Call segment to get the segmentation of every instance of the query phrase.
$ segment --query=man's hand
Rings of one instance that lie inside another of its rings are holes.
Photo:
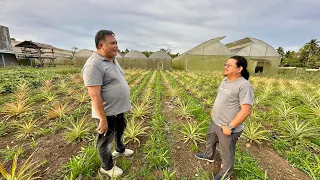
[[[104,136],[106,136],[108,129],[108,121],[106,120],[100,120],[98,128],[95,130],[97,130],[99,134],[104,134]]]
[[[226,126],[222,126],[222,130],[224,134],[225,135],[230,136],[232,132],[232,130],[231,130]]]

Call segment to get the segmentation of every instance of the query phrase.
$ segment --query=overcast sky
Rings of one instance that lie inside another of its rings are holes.
[[[286,49],[296,50],[311,39],[320,39],[320,0],[218,0],[92,0],[0,0],[0,24],[9,27],[10,35],[19,40],[31,40],[52,45],[59,48],[70,49],[74,46],[87,49],[95,50],[94,35],[99,29],[108,29],[113,30],[119,43],[119,49],[124,50],[125,48],[143,51],[155,51],[161,48],[170,48],[174,52],[183,52],[209,39],[221,36],[227,36],[221,42],[225,44],[245,37],[253,37],[264,41],[276,48],[280,46]]]

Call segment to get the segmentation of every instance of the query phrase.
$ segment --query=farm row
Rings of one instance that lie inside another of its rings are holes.
[[[102,179],[106,177],[96,172],[100,165],[95,145],[96,123],[91,120],[91,107],[89,98],[78,68],[62,68],[51,69],[7,69],[1,70],[0,97],[0,161],[7,171],[11,172],[10,168],[15,168],[14,162],[18,161],[17,171],[24,172],[23,175],[38,176],[44,179],[75,179],[81,177],[85,179]],[[127,128],[125,132],[125,141],[128,147],[136,151],[133,157],[116,159],[116,164],[125,170],[124,179],[211,179],[219,170],[221,161],[217,155],[215,163],[205,163],[194,158],[194,153],[204,151],[205,134],[210,122],[209,112],[216,96],[216,91],[223,77],[221,73],[201,72],[166,71],[156,71],[136,69],[126,69],[126,76],[130,89],[133,109],[126,114],[127,120]],[[278,76],[254,76],[249,79],[255,90],[255,102],[253,113],[245,123],[245,129],[238,143],[234,179],[320,179],[319,140],[320,128],[320,84],[316,80],[320,77],[308,76],[291,78],[277,75]],[[24,162],[26,166],[19,166]],[[269,155],[267,159],[263,154]]]

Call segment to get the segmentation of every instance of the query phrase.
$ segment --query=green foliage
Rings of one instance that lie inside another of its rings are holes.
[[[23,146],[16,146],[18,145],[11,147],[10,147],[7,145],[5,149],[1,149],[0,151],[0,155],[6,160],[13,160],[15,155],[19,156],[23,156],[24,155],[24,151],[22,147]]]
[[[161,169],[169,166],[169,154],[167,145],[163,142],[165,142],[164,135],[160,132],[154,132],[154,133],[150,135],[150,140],[148,140],[144,148],[145,155],[145,159],[146,159],[148,163],[148,167],[151,169],[155,168],[157,169]]]
[[[187,102],[181,101],[178,104],[177,111],[176,109],[177,115],[177,116],[181,118],[182,119],[191,119],[193,116],[192,111],[195,109],[193,109],[191,104]]]
[[[246,138],[247,142],[252,143],[261,144],[262,139],[263,140],[267,140],[267,137],[264,135],[270,131],[266,130],[263,130],[263,127],[261,123],[260,122],[248,121],[249,122],[245,122],[245,128],[242,134],[245,138]]]
[[[300,47],[299,54],[300,52],[299,60],[302,66],[305,67],[315,67],[320,65],[319,59],[320,51],[319,41],[316,40],[316,39],[312,39],[307,43],[301,48]]]
[[[68,106],[68,103],[63,104],[59,102],[60,103],[56,103],[53,107],[49,107],[46,111],[46,115],[48,119],[55,119],[59,118],[60,119],[66,116],[70,109],[70,106]]]
[[[89,123],[86,119],[86,117],[81,117],[83,118],[77,119],[75,122],[72,117],[69,121],[70,126],[60,125],[63,127],[67,129],[67,130],[65,133],[65,137],[68,142],[76,142],[88,139],[91,131],[94,125],[95,124]]]
[[[171,171],[169,168],[165,168],[167,169],[162,170],[163,178],[161,179],[166,180],[176,180],[176,172],[175,171]]]
[[[205,141],[204,139],[205,135],[206,134],[202,133],[202,128],[200,128],[201,124],[205,123],[203,122],[198,124],[195,122],[187,122],[187,124],[183,124],[182,126],[182,130],[180,132],[183,134],[184,138],[183,137],[184,143],[194,142],[193,143],[197,148],[198,143],[200,142],[204,143]]]
[[[235,170],[234,169],[236,178],[237,177],[241,177],[241,179],[261,179],[266,180],[267,178],[266,172],[262,172],[254,158],[251,156],[250,156],[248,152],[244,150],[239,149],[236,151]]]
[[[34,117],[28,117],[28,119],[24,120],[22,121],[24,122],[14,122],[13,125],[14,126],[16,127],[16,131],[15,133],[17,138],[19,139],[33,137],[36,133],[37,128],[38,130],[38,120],[33,118]]]
[[[31,104],[26,100],[21,100],[14,102],[5,104],[5,105],[3,109],[2,114],[4,114],[8,117],[12,117],[20,115],[27,112],[31,110]]]
[[[280,65],[283,66],[303,67],[319,67],[320,65],[320,48],[319,43],[320,42],[315,39],[311,39],[310,41],[305,44],[304,45],[304,46],[300,48],[298,52],[292,51],[288,51],[284,52],[283,48],[279,47],[277,50],[280,56]]]
[[[65,169],[66,169],[69,175],[65,177],[67,177],[69,180],[71,176],[72,178],[70,179],[75,179],[80,176],[90,177],[95,173],[98,168],[100,164],[100,160],[95,145],[91,145],[86,147],[82,147],[80,153],[77,155],[72,157],[70,161],[65,165]]]
[[[132,109],[130,113],[132,116],[132,118],[140,118],[144,119],[149,113],[150,106],[146,103],[139,103],[141,104],[136,103],[132,103]]]
[[[320,136],[320,127],[315,127],[308,122],[304,121],[301,122],[300,123],[298,118],[293,119],[295,120],[287,120],[281,123],[278,131],[281,136],[281,137],[293,142],[295,146],[296,145],[305,141],[303,140],[310,140],[310,138],[315,138]]]
[[[2,164],[0,162],[0,172],[4,178],[4,179],[9,180],[26,180],[41,179],[41,177],[35,177],[38,171],[37,170],[38,166],[37,168],[36,163],[31,161],[32,154],[27,160],[26,159],[22,165],[18,166],[18,154],[15,154],[13,160],[11,167],[11,173],[7,171],[6,170]],[[19,170],[18,168],[19,166]]]
[[[147,134],[146,130],[150,128],[148,126],[144,127],[144,125],[143,127],[144,121],[140,121],[138,122],[134,119],[136,118],[131,118],[127,124],[127,126],[124,133],[125,143],[126,144],[130,142],[130,141],[137,142],[139,142],[138,143],[140,147],[140,141],[138,137],[141,136],[147,135]]]
[[[7,132],[7,127],[8,129],[7,123],[5,123],[1,121],[0,122],[0,137],[5,135]]]

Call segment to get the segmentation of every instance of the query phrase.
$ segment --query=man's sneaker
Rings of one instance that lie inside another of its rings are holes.
[[[215,180],[230,180],[230,177],[225,177],[222,179],[222,176],[218,174],[218,175],[215,176],[214,179]]]
[[[105,170],[105,169],[101,167],[100,169],[100,173],[105,174],[112,178],[114,177],[118,177],[122,175],[123,174],[123,170],[116,166],[113,167],[113,168],[109,170]]]
[[[214,159],[209,159],[204,155],[206,154],[195,154],[195,157],[202,160],[205,160],[211,163],[214,162]]]
[[[112,155],[113,158],[116,158],[122,155],[127,156],[132,156],[134,153],[134,151],[129,149],[124,149],[126,150],[122,153],[120,153],[116,151],[113,152]]]

